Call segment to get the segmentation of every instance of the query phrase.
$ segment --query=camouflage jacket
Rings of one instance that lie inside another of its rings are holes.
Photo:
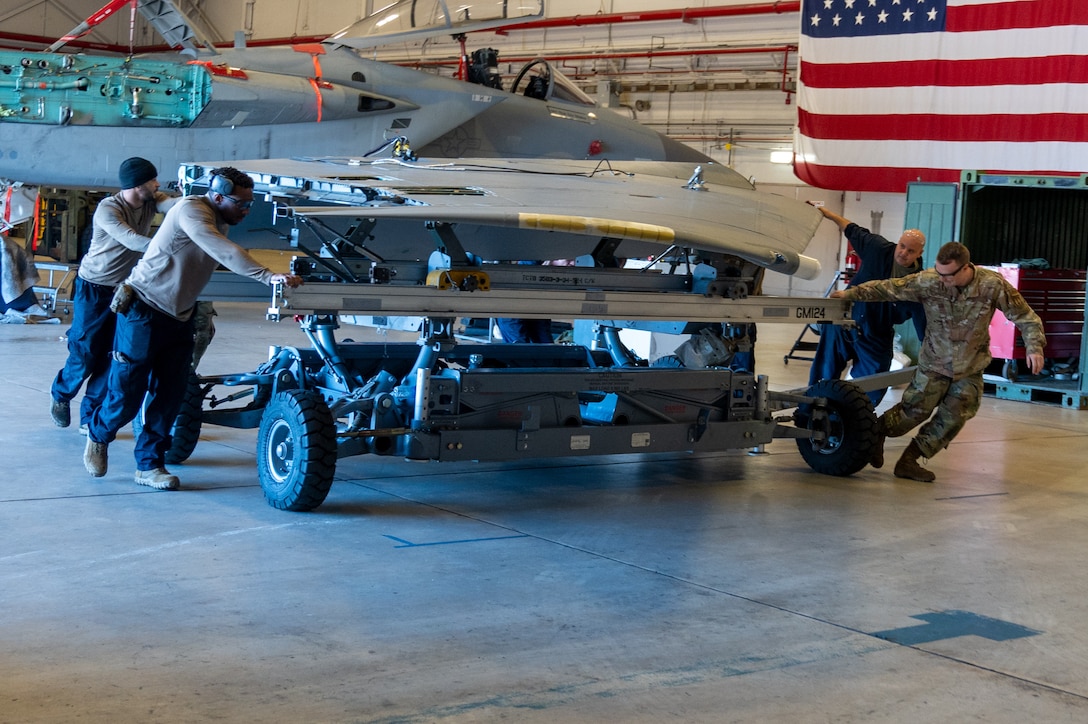
[[[974,273],[972,281],[964,288],[946,288],[933,268],[904,278],[872,281],[845,290],[843,297],[848,300],[867,301],[907,300],[923,303],[927,319],[927,330],[919,357],[919,365],[923,371],[935,373],[957,380],[979,373],[991,362],[989,325],[995,310],[1000,310],[1016,325],[1023,338],[1027,354],[1041,354],[1046,343],[1041,320],[1015,288],[995,271],[972,266]]]

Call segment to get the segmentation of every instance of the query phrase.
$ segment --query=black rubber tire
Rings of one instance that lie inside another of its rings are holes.
[[[337,454],[335,423],[329,410],[319,392],[293,389],[282,391],[273,396],[262,414],[257,443],[257,465],[260,483],[267,501],[273,508],[300,512],[313,510],[323,503],[329,492],[334,477]]]
[[[1015,382],[1019,375],[1019,367],[1016,359],[1008,359],[1003,362],[1001,375],[1011,382]]]
[[[171,447],[165,456],[166,463],[171,464],[183,463],[191,456],[199,440],[201,430],[204,393],[199,377],[194,373],[190,375],[183,399],[171,430],[172,440]]]
[[[202,425],[202,409],[204,393],[198,375],[191,373],[178,415],[176,416],[171,428],[171,447],[164,457],[167,464],[182,464],[192,455],[198,442]],[[134,438],[139,437],[143,427],[144,408],[142,404],[139,411],[131,423]]]
[[[685,367],[681,359],[675,355],[665,355],[655,360],[649,366],[653,368],[664,368],[681,369]]]
[[[824,380],[810,388],[807,394],[813,397],[827,398],[828,403],[827,440],[821,444],[812,439],[797,439],[798,448],[803,458],[813,470],[822,474],[837,476],[849,476],[863,469],[870,461],[874,448],[878,443],[878,420],[869,397],[854,384],[843,380]],[[818,408],[813,410],[813,414],[804,419],[808,430],[819,423]]]

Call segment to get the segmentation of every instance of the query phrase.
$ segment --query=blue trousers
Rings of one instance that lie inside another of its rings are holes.
[[[74,288],[73,315],[68,335],[68,356],[64,366],[57,374],[51,386],[52,399],[69,402],[74,398],[86,380],[86,391],[80,407],[80,424],[89,424],[93,410],[102,404],[106,395],[109,368],[117,317],[109,308],[115,287],[96,284],[77,277]]]
[[[503,341],[509,343],[539,343],[550,344],[554,343],[551,330],[551,319],[496,318],[495,322],[502,336]]]
[[[1,293],[0,295],[0,313],[4,313],[9,310],[24,311],[33,305],[38,303],[38,299],[32,286],[12,300],[5,300]]]
[[[170,431],[183,399],[188,380],[194,344],[193,320],[181,321],[155,310],[137,297],[126,313],[117,317],[113,357],[108,376],[108,391],[103,404],[94,410],[88,429],[90,439],[96,442],[108,443],[114,440],[118,431],[136,416],[147,395],[143,429],[136,441],[134,453],[137,470],[149,470],[165,466],[165,456],[171,445]]]
[[[852,376],[856,378],[890,370],[893,353],[894,334],[876,335],[864,332],[855,327],[849,329],[834,325],[822,325],[818,345],[810,371],[810,386],[822,380],[839,379],[846,368],[848,362],[853,361]],[[887,387],[867,393],[876,408],[885,395]]]

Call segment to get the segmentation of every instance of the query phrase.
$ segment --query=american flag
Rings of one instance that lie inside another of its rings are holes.
[[[860,191],[905,192],[908,181],[957,181],[964,169],[1004,173],[1077,175],[1088,171],[1088,0],[803,0],[801,17],[799,115],[794,147],[796,176],[819,188]]]

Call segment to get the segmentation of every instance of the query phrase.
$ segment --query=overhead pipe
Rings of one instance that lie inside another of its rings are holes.
[[[783,93],[785,93],[785,101],[786,105],[790,105],[792,100],[792,94],[788,87],[788,71],[789,49],[787,49],[783,58],[782,69],[782,79],[780,88]],[[792,47],[796,50],[796,45]]]
[[[132,49],[125,45],[83,41],[77,39],[66,43],[66,47],[92,51],[115,53],[127,56],[132,50],[135,54],[166,52],[173,50],[172,46],[165,44],[143,45]],[[39,36],[5,32],[0,31],[0,46],[31,52],[46,52],[46,48],[56,39]],[[247,47],[263,47],[286,46],[320,43],[326,39],[329,35],[315,35],[313,36],[295,36],[246,41]],[[233,40],[214,43],[214,47],[227,49],[233,47]],[[43,46],[40,50],[30,51],[29,46]]]
[[[497,34],[504,34],[508,31],[574,27],[616,24],[635,22],[663,22],[673,20],[684,22],[691,22],[699,19],[768,14],[780,14],[800,12],[801,4],[800,0],[781,0],[776,2],[745,5],[719,6],[704,8],[686,8],[589,15],[580,15],[555,18],[548,18],[505,26],[497,30]]]
[[[45,46],[39,51],[32,52],[44,52],[45,48],[54,42],[56,38],[46,38],[39,36],[0,31],[0,46],[16,50],[27,50],[27,45],[38,45]],[[128,53],[128,47],[80,40],[76,39],[67,43],[67,47],[108,52]]]
[[[789,86],[789,69],[788,64],[790,51],[797,51],[797,45],[787,45],[739,48],[718,48],[687,50],[614,52],[608,53],[570,54],[544,55],[546,59],[561,62],[583,60],[601,60],[676,57],[734,55],[784,53],[782,65],[763,72],[781,72],[780,91],[786,94],[786,105],[790,104],[792,99],[792,91]],[[600,75],[612,76],[625,75],[665,75],[691,71],[666,70],[662,71],[641,70],[628,72],[588,72],[585,76]],[[455,61],[449,58],[426,61],[417,61],[402,63],[415,68],[451,66]],[[699,74],[717,74],[727,72],[742,72],[746,69],[730,68],[699,69]],[[504,63],[514,64],[525,63],[542,56],[503,58]]]
[[[747,47],[739,48],[718,48],[656,51],[640,51],[570,54],[561,53],[509,58],[503,57],[502,62],[511,64],[524,63],[542,57],[548,60],[559,61],[609,59],[622,59],[700,56],[762,54],[781,52],[786,54],[798,48],[794,43],[778,46]],[[444,66],[457,62],[449,58],[426,61],[415,61],[402,63],[415,67]]]
[[[545,55],[546,59],[560,61],[603,59],[632,59],[641,58],[650,59],[666,57],[706,56],[729,55],[758,54],[774,53],[779,52],[788,54],[791,50],[795,50],[797,46],[788,44],[779,46],[749,47],[739,48],[718,48],[683,50],[612,52],[598,53]],[[520,58],[512,58],[502,57],[502,63],[524,63],[541,56]]]

